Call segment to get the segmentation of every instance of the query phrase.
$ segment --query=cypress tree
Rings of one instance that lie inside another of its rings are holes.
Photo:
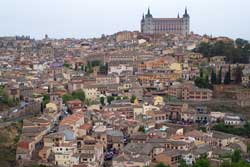
[[[217,79],[217,84],[221,84],[222,76],[222,67],[220,67],[220,69]]]
[[[236,84],[240,84],[242,81],[242,69],[238,64],[235,71],[235,82]]]
[[[200,77],[203,78],[203,69],[200,69]]]
[[[211,76],[211,84],[216,84],[216,79],[217,81],[216,77],[217,79],[216,72],[213,70],[215,69],[212,69]]]
[[[225,76],[224,80],[224,84],[230,84],[231,80],[231,69],[229,64],[229,68]]]

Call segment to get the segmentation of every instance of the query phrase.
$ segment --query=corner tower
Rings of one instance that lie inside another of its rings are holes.
[[[187,8],[185,8],[185,12],[183,16],[183,26],[182,24],[183,35],[188,35],[190,31],[190,17],[187,11]]]
[[[154,33],[154,26],[153,17],[151,13],[150,14],[150,10],[148,7],[148,11],[146,15],[144,16],[143,14],[143,17],[141,21],[141,30],[143,33],[152,34]]]

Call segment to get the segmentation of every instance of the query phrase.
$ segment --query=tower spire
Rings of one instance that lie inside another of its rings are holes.
[[[180,18],[179,13],[178,11],[177,19],[178,18]]]
[[[150,7],[148,7],[148,12],[147,10],[146,18],[151,18],[152,16],[151,12],[150,11]]]
[[[150,7],[148,7],[148,15],[150,15]]]
[[[187,10],[187,7],[185,7],[185,12],[183,16],[185,17],[189,17]]]

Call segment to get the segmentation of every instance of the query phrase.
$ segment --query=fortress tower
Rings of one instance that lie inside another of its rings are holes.
[[[170,33],[177,34],[188,35],[190,31],[190,17],[187,11],[187,7],[185,10],[185,12],[181,18],[180,18],[178,13],[177,18],[153,18],[152,14],[150,13],[150,9],[148,9],[148,11],[146,15],[143,14],[141,22],[141,31],[142,33],[151,34],[161,34]]]

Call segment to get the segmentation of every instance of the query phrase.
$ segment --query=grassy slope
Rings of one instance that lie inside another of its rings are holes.
[[[0,130],[0,161],[1,167],[10,167],[14,166],[15,162],[15,155],[16,145],[19,139],[20,131],[22,125],[20,124],[22,123],[14,123],[7,127],[1,127]]]

